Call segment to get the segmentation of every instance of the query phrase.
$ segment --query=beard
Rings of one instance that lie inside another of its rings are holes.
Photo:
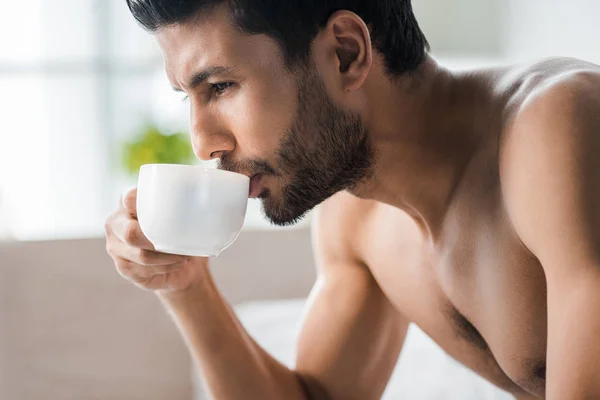
[[[375,155],[368,138],[368,131],[359,114],[342,110],[334,104],[327,93],[323,82],[313,66],[303,70],[298,81],[298,108],[296,117],[292,125],[283,136],[278,149],[275,167],[264,160],[237,162],[224,156],[220,162],[220,168],[231,171],[251,170],[253,174],[261,174],[279,179],[282,183],[282,196],[274,196],[270,189],[265,189],[261,195],[264,216],[273,224],[283,226],[296,224],[311,210],[330,197],[343,190],[353,191],[370,175],[374,163]]]

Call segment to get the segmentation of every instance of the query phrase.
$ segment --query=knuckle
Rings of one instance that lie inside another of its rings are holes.
[[[137,276],[133,276],[130,278],[130,282],[134,284],[136,286],[141,289],[148,290],[150,290],[149,287],[153,280],[153,278],[151,277]]]
[[[138,227],[134,220],[130,220],[127,224],[125,229],[124,238],[125,242],[130,245],[133,245],[137,243],[139,238],[139,236]]]
[[[116,268],[120,275],[125,278],[129,278],[132,272],[132,266],[130,262],[124,261],[120,260],[122,261],[117,261],[115,262]]]
[[[134,281],[133,283],[137,288],[147,292],[151,292],[155,290],[149,286],[148,282],[145,280],[143,281]]]
[[[106,220],[104,226],[105,232],[107,235],[111,233],[114,219],[114,214],[111,214]]]
[[[136,203],[137,193],[136,189],[132,189],[128,191],[123,195],[123,201],[124,205],[127,209],[134,210],[135,208]]]
[[[113,255],[113,247],[108,239],[107,239],[105,247],[106,252],[112,257]]]
[[[118,246],[116,246],[116,244],[114,236],[112,237],[107,237],[105,247],[105,249],[109,256],[116,262],[119,258],[120,255],[118,251]]]
[[[153,263],[156,259],[156,255],[152,252],[147,250],[142,249],[139,253],[139,258],[142,263],[146,265]]]
[[[150,291],[149,285],[152,280],[152,277],[147,277],[143,274],[139,274],[139,271],[135,263],[123,260],[116,262],[117,270],[120,276],[130,283],[141,289]]]

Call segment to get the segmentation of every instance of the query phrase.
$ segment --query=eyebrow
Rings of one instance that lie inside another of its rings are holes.
[[[193,89],[207,80],[213,76],[232,72],[233,70],[232,68],[221,66],[217,66],[215,67],[211,67],[199,72],[195,73],[186,85],[191,89]],[[177,92],[183,92],[183,90],[173,86],[173,90]]]

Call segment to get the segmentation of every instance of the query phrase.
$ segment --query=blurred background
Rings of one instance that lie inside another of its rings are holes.
[[[164,75],[161,54],[153,39],[135,24],[123,0],[0,0],[0,238],[5,243],[0,245],[0,399],[77,399],[189,398],[193,390],[190,377],[187,355],[170,323],[152,297],[138,292],[119,280],[104,252],[103,221],[115,208],[121,192],[136,184],[136,168],[145,161],[192,162],[187,144],[188,110],[180,95],[172,91]],[[439,62],[453,68],[468,68],[525,61],[548,56],[572,56],[600,63],[600,1],[588,0],[413,0],[414,10]],[[273,232],[261,216],[259,204],[251,203],[245,233],[223,258],[216,261],[215,275],[228,299],[236,305],[263,299],[304,298],[314,280],[307,223],[294,230]],[[275,311],[252,307],[246,324],[272,328],[273,321],[256,322],[256,315],[289,318],[298,303],[288,309],[269,303]],[[287,343],[292,318],[283,329],[281,343]]]
[[[135,176],[122,165],[124,142],[138,138],[148,126],[154,125],[164,134],[187,130],[187,105],[179,101],[182,96],[171,91],[162,69],[162,57],[152,38],[135,24],[123,0],[39,0],[19,1],[0,0],[0,108],[1,112],[0,141],[0,223],[3,231],[23,240],[98,235],[106,215],[113,210],[121,192],[135,183]],[[414,0],[415,12],[431,44],[434,55],[451,66],[468,67],[491,63],[521,61],[551,55],[568,55],[600,62],[600,48],[597,44],[600,28],[596,21],[600,11],[600,4],[593,0],[575,0],[568,2],[554,0]],[[253,203],[247,224],[252,227],[264,227],[258,205]]]

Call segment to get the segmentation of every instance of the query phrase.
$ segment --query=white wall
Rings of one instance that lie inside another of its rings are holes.
[[[523,60],[548,56],[570,56],[600,63],[600,23],[600,2],[596,0],[508,0],[508,11],[504,29],[505,35],[504,47],[506,55]]]
[[[502,51],[502,30],[504,14],[503,0],[413,0],[413,6],[415,14],[435,54],[457,54],[469,56],[495,56]]]
[[[417,18],[430,42],[434,54],[455,57],[471,57],[525,61],[551,56],[570,56],[600,63],[600,23],[600,1],[595,0],[412,0]]]

